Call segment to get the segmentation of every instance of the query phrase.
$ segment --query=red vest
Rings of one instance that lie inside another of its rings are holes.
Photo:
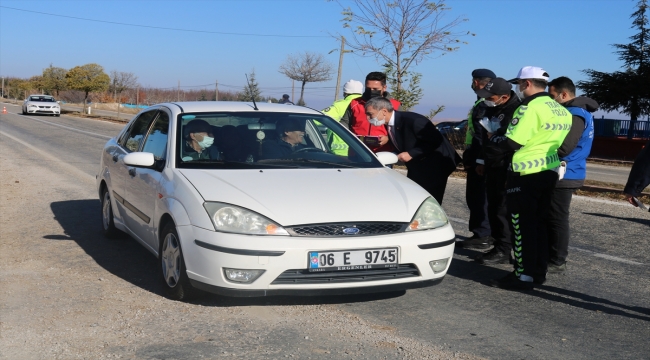
[[[388,136],[388,132],[386,126],[374,126],[369,123],[365,111],[365,100],[361,98],[358,98],[351,101],[350,106],[352,114],[352,118],[350,120],[350,129],[354,134],[362,136]],[[373,152],[388,151],[394,153],[395,149],[390,141],[383,146],[373,147],[368,146]],[[390,99],[392,106],[396,111],[402,103],[394,99]]]

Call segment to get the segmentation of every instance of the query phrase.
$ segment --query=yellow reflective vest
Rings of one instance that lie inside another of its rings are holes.
[[[322,110],[322,112],[337,121],[340,121],[350,104],[352,100],[361,97],[361,94],[350,94],[343,99],[337,100],[330,106]],[[348,156],[348,145],[334,133],[328,129],[327,132],[327,140],[331,150],[335,155]]]

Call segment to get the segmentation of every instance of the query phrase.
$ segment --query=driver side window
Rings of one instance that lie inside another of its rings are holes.
[[[142,113],[133,123],[129,131],[129,134],[120,140],[120,145],[129,152],[135,152],[139,150],[146,134],[154,118],[158,111],[156,110],[146,112]]]

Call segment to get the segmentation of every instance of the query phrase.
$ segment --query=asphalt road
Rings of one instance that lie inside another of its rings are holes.
[[[592,180],[620,184],[626,184],[630,171],[631,167],[627,166],[611,166],[591,163],[587,163],[587,179]]]
[[[574,197],[571,210],[572,238],[567,274],[550,275],[546,284],[528,294],[491,288],[485,284],[490,279],[503,276],[511,269],[506,265],[488,267],[475,264],[471,259],[477,252],[458,249],[446,278],[440,285],[386,296],[331,297],[319,298],[218,299],[210,294],[202,302],[184,305],[183,311],[202,313],[202,320],[219,322],[217,305],[224,302],[264,318],[271,329],[281,329],[283,321],[272,321],[263,315],[288,304],[297,305],[308,316],[317,316],[314,304],[330,304],[332,309],[355,317],[372,328],[389,332],[406,343],[430,346],[456,353],[496,359],[650,359],[650,235],[650,216],[624,203]],[[51,195],[46,178],[38,192],[57,198],[47,207],[32,210],[43,217],[63,219],[57,211],[86,213],[100,210],[92,181],[78,181],[95,175],[101,150],[105,141],[120,130],[121,125],[105,122],[67,117],[21,116],[17,106],[6,106],[10,113],[0,117],[0,141],[6,157],[19,157],[25,150],[48,155],[46,161],[53,172],[77,184],[76,188]],[[75,237],[78,250],[64,256],[88,258],[106,279],[112,275],[125,280],[124,285],[148,290],[143,296],[148,302],[161,300],[160,290],[143,281],[151,278],[140,274],[136,280],[130,270],[139,271],[156,263],[129,241],[115,244],[121,249],[103,249],[96,238],[99,214],[86,214],[91,220],[68,223],[59,219],[61,228]],[[469,235],[466,222],[468,214],[464,198],[464,180],[450,179],[443,205],[460,239]],[[164,339],[157,343],[143,343],[135,350],[129,347],[112,349],[115,354],[140,358],[163,358]],[[388,346],[385,350],[369,349],[360,358],[420,358],[423,353],[400,354],[400,349]],[[188,340],[185,345],[175,347],[169,358],[198,358],[203,345]],[[228,337],[228,331],[237,331],[247,344],[262,345],[253,335],[241,331],[241,324],[225,322],[216,336]],[[289,356],[292,346],[278,334],[271,346],[281,349],[277,357]],[[331,338],[310,336],[314,343],[324,347],[340,340],[330,333]],[[118,267],[100,253],[115,251],[121,256]],[[175,322],[176,330],[187,331],[194,326],[181,318]],[[69,261],[72,271],[87,272],[81,260]],[[34,322],[32,332],[47,332],[49,324]],[[344,356],[325,352],[312,354],[312,358],[340,358]],[[21,172],[29,173],[38,166],[27,161],[21,165]],[[142,332],[155,332],[157,324],[141,324]],[[48,237],[35,227],[25,237]],[[5,226],[24,227],[29,225],[4,221]],[[21,263],[5,257],[1,259],[4,264]],[[363,331],[359,342],[374,334]],[[79,205],[61,209],[61,203]],[[47,305],[57,309],[58,301]]]

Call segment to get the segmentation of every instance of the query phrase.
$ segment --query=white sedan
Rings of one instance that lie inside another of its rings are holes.
[[[45,114],[49,115],[60,116],[61,111],[59,103],[52,96],[46,95],[31,95],[24,100],[22,107],[22,115],[31,114]]]
[[[444,212],[434,198],[412,181],[385,166],[398,160],[393,153],[374,154],[343,126],[319,112],[304,107],[236,102],[180,102],[155,105],[141,112],[114,138],[105,145],[96,184],[102,204],[103,231],[109,238],[125,231],[159,259],[160,279],[172,299],[185,300],[201,290],[229,296],[306,295],[381,292],[421,287],[439,283],[447,272],[454,250],[454,232]],[[336,135],[337,154],[332,153],[329,146]]]

